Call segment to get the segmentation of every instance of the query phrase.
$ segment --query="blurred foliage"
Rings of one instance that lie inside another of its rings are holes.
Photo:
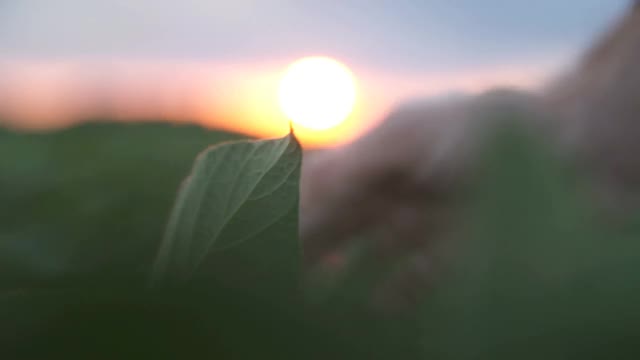
[[[114,279],[118,282],[141,283],[145,277],[163,232],[179,184],[189,172],[194,157],[211,144],[240,137],[228,133],[208,131],[197,126],[175,126],[163,124],[129,124],[95,123],[49,133],[20,133],[0,130],[0,246],[0,289],[28,286],[32,284],[85,281],[91,283]]]
[[[587,201],[587,189],[574,172],[552,156],[544,142],[514,127],[505,127],[499,132],[486,151],[466,217],[466,237],[462,243],[460,256],[452,262],[449,277],[444,279],[422,306],[426,354],[432,358],[461,359],[605,359],[639,358],[640,351],[637,347],[640,295],[640,250],[639,233],[630,220],[626,226],[620,221],[613,227],[602,219],[593,204]]]
[[[443,276],[414,311],[389,315],[364,306],[374,286],[387,269],[370,261],[366,239],[355,245],[348,269],[310,303],[297,296],[273,299],[256,296],[251,287],[263,288],[268,280],[245,287],[221,279],[257,270],[238,253],[276,264],[283,254],[297,251],[295,210],[284,232],[257,232],[259,241],[247,241],[216,251],[215,257],[224,267],[203,267],[199,271],[216,273],[202,281],[161,282],[151,289],[144,284],[152,259],[157,254],[163,229],[180,180],[186,176],[195,154],[206,145],[232,136],[193,128],[162,125],[88,125],[57,133],[34,135],[7,133],[0,134],[1,234],[0,355],[4,358],[181,359],[196,358],[245,359],[610,359],[637,358],[640,353],[635,344],[640,323],[639,228],[606,225],[588,203],[576,175],[548,152],[545,145],[516,128],[505,127],[488,146],[460,222],[463,237],[457,244]],[[236,187],[251,184],[277,190],[280,183],[297,184],[297,180],[276,172],[261,184],[269,169],[299,165],[299,147],[282,157],[268,150],[290,148],[292,137],[262,142],[265,157],[254,157],[255,143],[243,142],[212,148],[199,159],[190,179],[212,180],[215,172],[230,181],[199,181],[182,189],[167,234],[169,259],[177,248],[210,241],[216,230],[216,218],[195,220],[183,210],[195,206],[210,207],[203,213],[215,216],[217,198],[236,193]],[[237,234],[251,234],[281,209],[272,208],[297,195],[296,186],[286,186],[281,191],[259,192],[265,207],[235,203],[252,211],[220,212]],[[232,150],[240,164],[221,155]],[[196,251],[206,258],[211,247],[199,247]],[[269,266],[256,268],[262,273],[279,272]],[[179,241],[186,228],[191,235],[185,244]],[[252,161],[252,167],[242,167],[243,161]]]

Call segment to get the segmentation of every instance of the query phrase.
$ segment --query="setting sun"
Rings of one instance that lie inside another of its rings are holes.
[[[356,97],[356,93],[354,77],[349,69],[344,65],[333,59],[325,57],[308,57],[299,60],[290,65],[280,83],[279,90],[279,101],[281,109],[290,120],[299,125],[314,130],[325,130],[337,126],[347,118],[353,110]]]

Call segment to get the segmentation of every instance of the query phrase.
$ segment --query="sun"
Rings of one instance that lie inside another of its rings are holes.
[[[353,74],[345,65],[331,58],[325,57],[306,57],[296,61],[288,67],[280,83],[278,94],[279,102],[281,108],[286,117],[295,123],[309,129],[318,130],[327,130],[340,124],[349,116],[353,109],[356,99],[356,88]]]

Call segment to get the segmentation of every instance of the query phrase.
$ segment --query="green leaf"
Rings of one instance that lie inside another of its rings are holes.
[[[185,181],[178,195],[155,266],[152,278],[154,284],[187,284],[196,281],[214,282],[219,285],[266,293],[277,293],[297,287],[300,253],[297,230],[299,188],[299,177],[301,165],[301,149],[295,137],[291,134],[280,139],[255,141],[242,141],[222,144],[208,149],[197,158],[191,174]]]

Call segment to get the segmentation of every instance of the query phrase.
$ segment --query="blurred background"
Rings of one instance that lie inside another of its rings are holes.
[[[304,148],[336,147],[349,142],[379,124],[397,104],[415,99],[438,101],[473,94],[498,85],[538,90],[551,78],[570,67],[586,46],[628,7],[629,0],[232,0],[0,0],[0,358],[21,337],[29,350],[39,348],[31,342],[34,333],[46,338],[60,331],[43,327],[66,317],[67,299],[61,296],[54,304],[52,321],[44,316],[50,299],[35,292],[34,302],[24,301],[30,289],[147,287],[149,272],[180,184],[188,174],[196,155],[213,143],[248,137],[272,137],[287,134],[291,119]],[[537,240],[563,238],[584,240],[586,236],[556,232],[556,209],[566,188],[556,191],[544,170],[536,172],[535,162],[508,149],[512,167],[494,166],[503,182],[492,182],[486,197],[487,209],[479,207],[499,236],[487,231],[486,239],[504,239],[503,264],[516,264],[519,252],[506,240],[521,239],[523,244],[538,244]],[[531,304],[547,304],[556,298],[540,299],[541,292],[527,280],[514,282],[513,293],[535,295],[514,298],[507,296],[492,304],[498,314],[506,307],[505,325],[530,313],[534,323],[548,315],[564,330],[560,312],[528,311]],[[495,337],[482,326],[493,326],[493,313],[480,311],[475,329],[466,322],[450,322],[444,311],[445,335],[466,336],[473,341],[451,344],[464,353],[467,343],[500,350],[511,329]],[[611,309],[625,319],[638,297],[613,296],[606,290],[593,296],[578,292],[561,306],[594,315],[594,324],[601,324],[600,314]],[[145,317],[148,303],[124,313],[106,311],[100,319],[112,325],[104,331],[138,341],[144,333],[155,350],[172,342],[130,325],[128,315]],[[280,332],[278,316],[262,321],[231,297],[236,312],[227,313],[226,303],[219,308],[229,322],[240,315],[263,343]],[[288,107],[304,113],[339,105],[347,109],[328,126],[308,127],[285,111]],[[554,251],[559,245],[547,243],[551,255],[521,247],[552,272],[539,272],[555,280],[557,269],[573,268],[552,265],[576,256],[572,245],[563,247],[565,258]],[[316,55],[337,60],[347,72],[332,72],[330,68],[310,68],[292,77],[293,63]],[[83,337],[67,339],[75,347],[82,344],[94,354],[93,340],[108,349],[110,340],[85,329],[72,324],[70,328]],[[450,314],[469,314],[484,302],[465,297],[470,302],[443,301]],[[528,346],[516,342],[519,351],[536,350],[538,332],[525,333]],[[626,269],[599,283],[614,286],[633,272]],[[575,344],[599,346],[603,337],[594,331],[592,341],[566,341],[567,347]],[[595,256],[595,275],[585,272],[589,281],[603,279],[601,259]],[[92,321],[93,306],[77,312],[79,323]],[[262,350],[239,341],[231,346],[249,352]],[[378,341],[366,338],[361,347],[375,352]],[[238,326],[230,337],[245,339],[245,327]],[[630,300],[627,308],[599,300]],[[170,325],[168,334],[183,335],[183,327]],[[146,329],[153,328],[155,314],[142,321]],[[520,276],[505,267],[506,282]],[[512,299],[526,299],[524,310],[513,305]],[[313,103],[325,95],[338,103]],[[509,218],[495,211],[505,202]],[[606,247],[586,246],[600,255]],[[473,288],[487,285],[470,277]],[[635,269],[637,260],[629,257],[629,269]],[[576,305],[598,302],[596,309]],[[283,335],[285,351],[293,341]],[[559,343],[556,332],[549,331],[553,343]],[[283,93],[284,79],[294,78]],[[580,330],[594,328],[575,321]],[[624,335],[631,343],[636,337]]]
[[[119,274],[127,282],[141,282],[158,245],[179,184],[188,173],[195,155],[211,144],[244,136],[265,137],[286,134],[290,121],[281,108],[279,93],[280,82],[291,63],[302,58],[319,55],[336,59],[350,70],[355,96],[349,115],[340,124],[319,131],[296,125],[296,132],[305,147],[335,146],[349,141],[379,123],[396,103],[416,98],[442,99],[474,93],[496,85],[538,88],[550,77],[570,65],[580,51],[628,5],[626,0],[451,1],[447,0],[402,1],[200,0],[169,1],[165,0],[0,0],[0,278],[0,288],[78,279],[117,279]]]
[[[629,3],[625,0],[505,1],[442,0],[400,1],[213,0],[115,0],[107,2],[94,0],[1,0],[0,5],[0,122],[7,127],[32,130],[59,128],[91,119],[126,121],[155,120],[196,123],[204,126],[256,136],[277,136],[288,130],[287,119],[278,106],[277,85],[288,65],[301,57],[319,55],[333,57],[351,69],[357,84],[357,101],[349,117],[338,126],[322,131],[299,130],[305,146],[328,146],[347,142],[379,122],[394,104],[410,98],[446,97],[502,85],[536,88],[564,67]]]

